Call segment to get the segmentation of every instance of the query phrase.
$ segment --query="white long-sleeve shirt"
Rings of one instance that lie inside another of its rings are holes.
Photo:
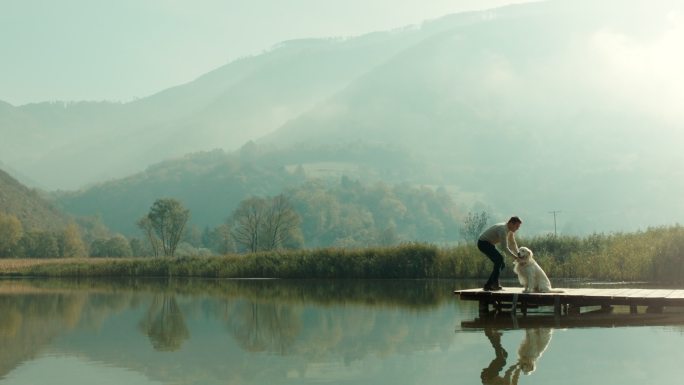
[[[499,244],[499,248],[505,253],[517,259],[518,247],[514,236],[514,232],[509,231],[506,223],[497,223],[486,230],[480,235],[479,240],[487,241],[495,245]]]

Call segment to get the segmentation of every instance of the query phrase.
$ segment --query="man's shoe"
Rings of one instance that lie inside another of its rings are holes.
[[[503,290],[503,287],[499,285],[494,286],[492,287],[492,291],[498,291]]]
[[[485,291],[493,291],[493,287],[489,285],[485,285],[482,290]]]

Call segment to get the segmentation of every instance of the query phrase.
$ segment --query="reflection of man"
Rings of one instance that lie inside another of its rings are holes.
[[[485,328],[485,333],[495,351],[495,357],[491,362],[488,367],[484,368],[481,373],[481,379],[483,384],[488,385],[498,385],[511,384],[511,376],[515,368],[515,366],[510,367],[505,373],[503,377],[498,375],[506,364],[507,353],[501,344],[501,332],[495,329]]]
[[[488,366],[482,370],[481,375],[482,383],[486,385],[517,385],[519,378],[521,372],[525,374],[530,374],[536,370],[536,363],[546,349],[551,339],[552,329],[548,328],[530,328],[525,330],[525,335],[518,349],[518,359],[517,363],[510,366],[505,372],[503,376],[498,375],[506,364],[507,353],[501,344],[501,332],[496,329],[489,328],[485,328],[484,331],[495,351],[495,357]]]

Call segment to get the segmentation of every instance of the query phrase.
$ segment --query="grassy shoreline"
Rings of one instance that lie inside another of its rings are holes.
[[[410,243],[397,246],[356,249],[333,248],[202,257],[28,259],[0,259],[0,276],[77,277],[198,277],[221,278],[337,278],[360,279],[433,278],[483,278],[489,275],[491,263],[471,244],[448,247],[419,243]],[[584,238],[547,236],[519,240],[517,244],[530,247],[535,253],[535,257],[550,277],[614,281],[643,281],[673,284],[684,283],[684,227],[675,226],[625,234],[595,234]],[[513,278],[512,260],[508,260],[502,277]]]
[[[333,248],[205,257],[157,258],[90,258],[68,259],[0,259],[0,276],[83,277],[198,277],[221,278],[334,278],[359,279],[434,278],[485,278],[491,270],[491,263],[471,244],[448,247],[439,247],[431,244],[411,243],[398,246],[357,249]],[[518,244],[532,248],[538,261],[551,277],[615,281],[644,281],[674,284],[684,283],[684,227],[676,226],[626,234],[595,234],[584,238],[547,236],[519,240]],[[512,277],[512,260],[508,260],[502,277]]]

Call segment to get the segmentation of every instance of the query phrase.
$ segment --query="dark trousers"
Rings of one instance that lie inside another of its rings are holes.
[[[494,264],[493,269],[485,285],[486,286],[499,285],[499,275],[504,266],[504,259],[500,252],[496,248],[493,244],[487,241],[482,240],[478,240],[477,246],[479,250],[487,256]]]

